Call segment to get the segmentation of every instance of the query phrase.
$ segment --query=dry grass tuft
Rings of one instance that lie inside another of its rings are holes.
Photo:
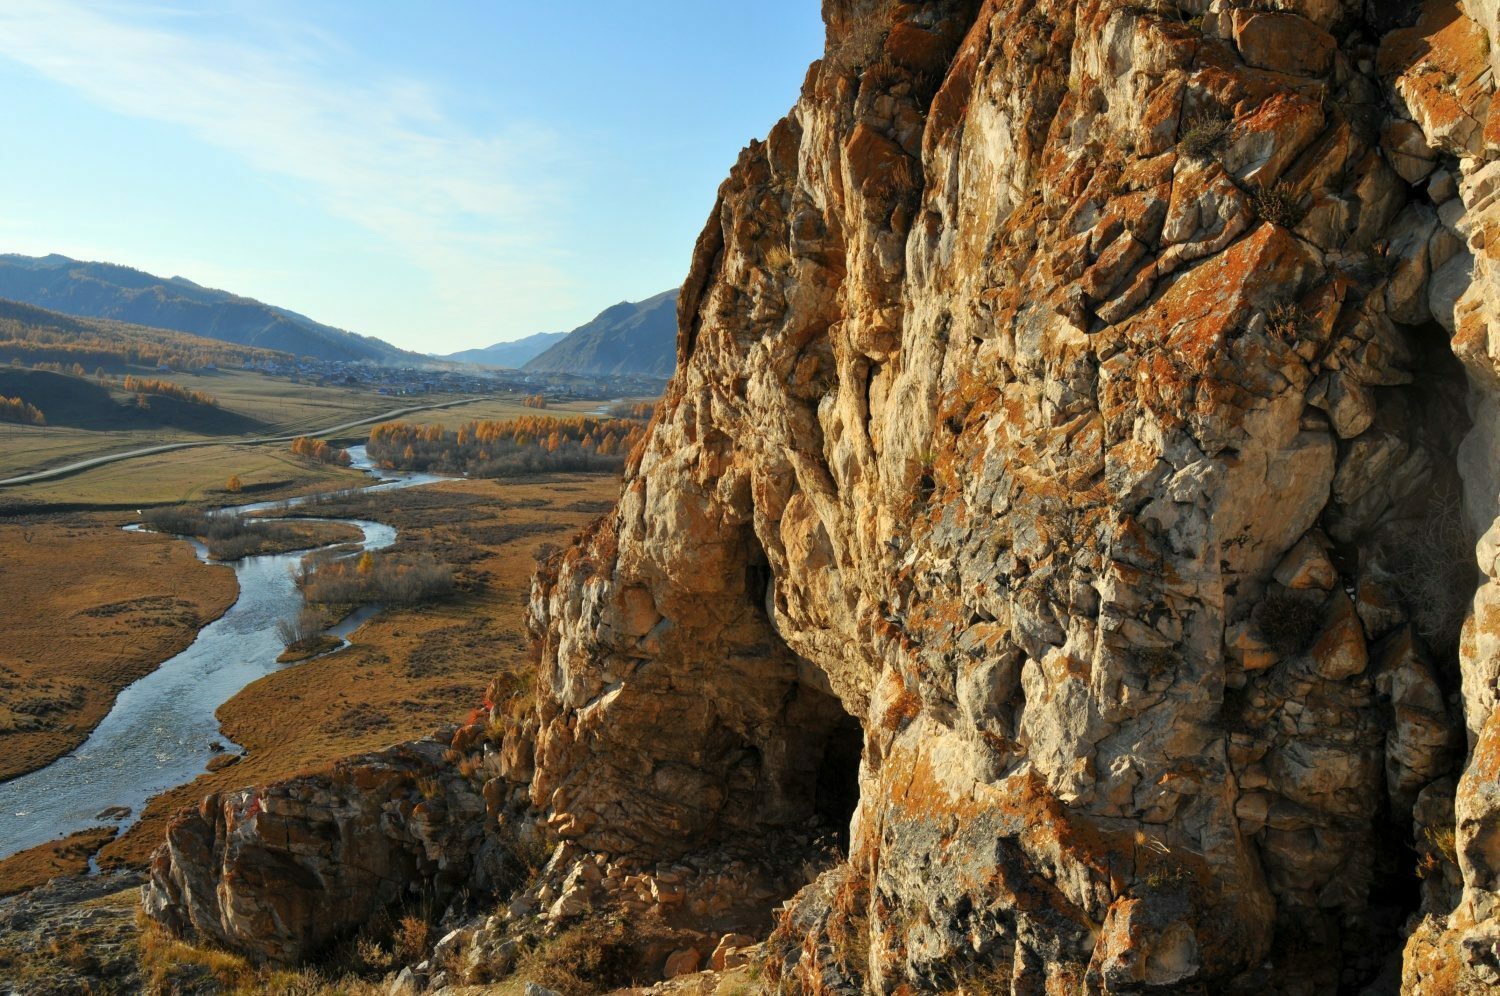
[[[834,896],[826,926],[826,930],[841,969],[861,988],[870,975],[869,955],[871,944],[871,933],[869,919],[870,892],[868,882],[858,874],[851,874],[844,881]]]
[[[1227,142],[1232,126],[1232,121],[1222,113],[1215,111],[1202,111],[1189,116],[1178,142],[1178,150],[1194,160],[1208,161],[1216,158]]]
[[[1290,344],[1298,340],[1307,324],[1307,316],[1295,302],[1282,302],[1273,307],[1268,314],[1267,331],[1271,337],[1285,344]]]
[[[1277,183],[1270,186],[1258,187],[1252,194],[1252,204],[1257,215],[1263,220],[1288,229],[1295,228],[1306,214],[1306,210],[1301,204],[1301,200],[1291,186],[1285,183]]]
[[[592,918],[534,946],[519,958],[513,977],[571,996],[591,996],[631,985],[636,955],[636,935],[623,915],[611,915]]]

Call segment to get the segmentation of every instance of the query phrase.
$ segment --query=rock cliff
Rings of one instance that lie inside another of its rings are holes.
[[[561,920],[610,895],[705,930],[760,929],[783,898],[764,958],[781,992],[929,991],[1326,993],[1400,984],[1407,993],[1477,991],[1500,982],[1500,340],[1500,282],[1487,237],[1500,221],[1500,107],[1492,120],[1500,4],[1108,0],[824,0],[829,43],[791,114],[743,153],[721,190],[678,302],[678,370],[626,475],[620,505],[539,574],[531,596],[540,680],[453,741],[479,767],[490,828],[533,825],[559,846],[527,906]],[[188,893],[275,889],[276,872],[246,883],[226,846],[279,847],[238,804],[175,827],[147,893],[157,910],[237,946],[264,947],[253,921],[202,915]],[[838,858],[797,893],[785,870],[806,857],[820,828],[846,832]]]

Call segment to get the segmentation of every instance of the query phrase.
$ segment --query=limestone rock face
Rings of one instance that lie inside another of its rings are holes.
[[[1489,118],[1493,11],[1438,4],[1388,17],[1336,0],[1276,4],[827,0],[828,47],[791,114],[740,156],[697,248],[679,306],[679,370],[627,475],[620,506],[538,578],[532,600],[543,682],[529,721],[508,734],[509,776],[556,833],[588,851],[658,857],[815,818],[851,821],[848,858],[789,904],[771,946],[771,973],[798,992],[931,990],[983,975],[1021,992],[1193,987],[1242,992],[1330,992],[1393,976],[1404,926],[1486,979],[1500,877],[1500,720],[1493,720],[1500,655],[1495,397],[1500,381],[1484,218],[1500,175]],[[857,808],[836,786],[858,756]]]
[[[784,902],[763,958],[778,992],[922,991],[1328,993],[1401,982],[1408,993],[1475,991],[1500,982],[1500,339],[1500,278],[1488,237],[1500,221],[1500,119],[1491,121],[1500,1],[1383,5],[1331,0],[1246,4],[1214,0],[824,0],[829,42],[790,115],[744,151],[722,187],[679,298],[678,369],[626,474],[620,503],[539,573],[530,600],[540,679],[524,702],[495,702],[504,740],[486,755],[485,821],[523,810],[563,847],[516,913],[565,919],[607,894],[674,917],[733,905],[689,895],[672,863],[820,827],[848,832],[845,854]],[[217,802],[175,827],[149,893],[154,911],[223,937],[259,930],[268,888],[309,873],[364,908],[386,896],[319,843],[314,861],[279,843],[245,797]],[[339,798],[361,828],[396,795]],[[723,920],[671,970],[714,959]],[[409,820],[390,842],[382,820],[378,854],[411,855]],[[277,942],[290,955],[316,939],[300,926]]]

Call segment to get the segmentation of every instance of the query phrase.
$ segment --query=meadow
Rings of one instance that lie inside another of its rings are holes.
[[[133,395],[113,383],[101,390],[96,381],[67,375],[0,368],[0,393],[21,396],[39,407],[48,418],[45,426],[0,422],[0,480],[107,454],[164,444],[320,434],[336,427],[415,405],[439,404],[462,399],[459,395],[432,394],[406,398],[380,395],[370,389],[297,383],[287,378],[236,369],[207,373],[174,372],[169,376],[173,384],[211,396],[218,404],[211,406],[184,404],[170,398],[150,397],[146,411],[133,410]]]
[[[251,445],[219,444],[144,456],[96,467],[76,474],[0,489],[0,514],[54,511],[66,509],[128,510],[182,502],[223,505],[278,498],[328,488],[349,487],[368,482],[368,476],[359,471],[295,457],[286,443]],[[241,491],[232,493],[227,487],[230,476],[240,477]],[[0,446],[6,445],[0,433]]]

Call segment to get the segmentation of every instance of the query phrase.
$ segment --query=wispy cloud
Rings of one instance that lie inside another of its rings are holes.
[[[230,23],[162,4],[122,4],[105,0],[5,0],[0,5],[0,53],[124,115],[172,123],[270,173],[298,180],[331,213],[352,220],[406,255],[431,276],[435,289],[457,309],[473,304],[476,277],[482,275],[492,298],[496,280],[532,291],[567,284],[555,263],[559,248],[547,244],[542,216],[561,196],[554,184],[559,142],[547,129],[522,121],[509,122],[486,134],[467,127],[445,109],[442,96],[424,82],[351,70],[347,51],[311,26],[243,11]]]

